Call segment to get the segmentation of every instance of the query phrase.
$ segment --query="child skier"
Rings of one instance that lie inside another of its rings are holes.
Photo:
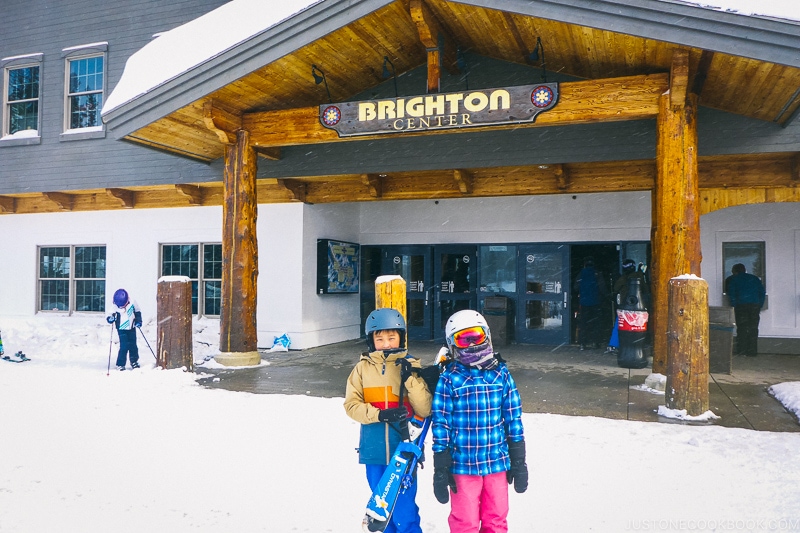
[[[431,407],[431,395],[423,379],[417,375],[402,370],[407,367],[420,368],[420,361],[406,352],[406,325],[402,315],[394,309],[385,308],[373,311],[366,320],[365,331],[369,352],[364,352],[348,378],[344,405],[347,415],[361,424],[359,448],[359,463],[366,465],[366,475],[371,491],[378,484],[398,443],[407,437],[407,419],[415,415],[423,418],[429,416]],[[415,501],[417,487],[415,482],[398,497],[393,513],[384,531],[392,533],[421,533],[419,511]],[[407,392],[407,397],[399,398],[401,380]]]
[[[142,316],[138,304],[130,299],[126,290],[121,288],[116,291],[113,296],[113,303],[120,310],[111,313],[106,319],[109,324],[115,324],[118,332],[120,344],[116,365],[118,370],[126,370],[126,360],[129,354],[131,369],[139,368],[139,357],[136,339],[136,328],[140,328],[142,324]]]
[[[521,493],[527,489],[528,479],[523,431],[521,400],[514,381],[505,364],[493,351],[489,327],[481,313],[464,309],[452,315],[446,323],[446,342],[454,361],[445,368],[435,389],[432,411],[434,466],[433,486],[435,496],[440,503],[447,503],[452,494],[451,512],[448,521],[451,533],[475,532],[490,533],[507,533],[508,485],[513,482],[515,491]]]

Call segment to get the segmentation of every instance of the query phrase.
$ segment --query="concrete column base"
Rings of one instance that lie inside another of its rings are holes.
[[[251,352],[222,352],[214,357],[215,361],[223,365],[235,367],[236,366],[252,366],[260,364],[261,358],[258,351],[253,351]]]

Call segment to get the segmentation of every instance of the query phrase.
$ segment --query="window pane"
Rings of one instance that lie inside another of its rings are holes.
[[[496,246],[480,246],[480,272],[479,279],[481,283],[480,292],[516,292],[516,281],[517,277],[516,268],[516,257],[517,253],[516,246],[500,245]]]
[[[39,67],[28,67],[8,70],[8,101],[11,102],[22,100],[38,99],[39,93]]]
[[[162,250],[162,276],[187,276],[192,280],[196,281],[198,277],[198,245],[163,245]],[[196,298],[196,288],[194,294]]]
[[[68,278],[70,274],[70,247],[47,247],[40,249],[40,259],[39,278]]]
[[[75,299],[76,297],[75,308],[76,311],[86,311],[103,312],[105,309],[105,280],[76,280],[75,285]]]
[[[99,246],[95,247],[75,247],[75,278],[105,278],[105,262],[106,250],[104,246]]]
[[[198,314],[198,283],[196,280],[192,282],[192,314]]]
[[[98,126],[102,125],[100,118],[100,113],[102,106],[102,93],[93,94],[70,97],[70,129],[84,128]]]
[[[204,259],[203,270],[205,280],[221,279],[222,275],[222,244],[204,244]]]
[[[747,272],[760,278],[765,288],[767,286],[765,262],[765,242],[729,242],[722,245],[723,259],[723,281],[732,275],[732,269],[733,265],[740,263],[744,265]],[[722,292],[727,292],[724,288]]]
[[[39,102],[26,102],[21,104],[13,104],[8,107],[9,117],[8,130],[9,136],[19,131],[34,130],[39,129]]]
[[[204,294],[205,298],[204,305],[204,315],[220,315],[221,305],[221,281],[211,281],[209,282],[205,282],[205,290]]]
[[[42,280],[40,283],[40,301],[39,310],[44,311],[69,311],[69,293],[68,295],[69,284],[69,280]]]
[[[69,90],[71,94],[83,92],[99,91],[103,90],[103,57],[95,57],[70,61]]]

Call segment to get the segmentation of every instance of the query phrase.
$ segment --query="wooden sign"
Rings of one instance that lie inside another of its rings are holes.
[[[324,127],[335,130],[340,137],[475,127],[482,126],[533,122],[538,114],[554,107],[558,99],[558,83],[546,83],[513,87],[384,99],[319,105],[320,122]]]

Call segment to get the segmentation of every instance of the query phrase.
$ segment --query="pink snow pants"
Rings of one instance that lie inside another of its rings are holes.
[[[505,471],[485,476],[455,474],[454,478],[456,483],[457,493],[451,492],[451,511],[448,520],[451,533],[508,533],[507,516],[509,508],[508,499],[508,485]]]

